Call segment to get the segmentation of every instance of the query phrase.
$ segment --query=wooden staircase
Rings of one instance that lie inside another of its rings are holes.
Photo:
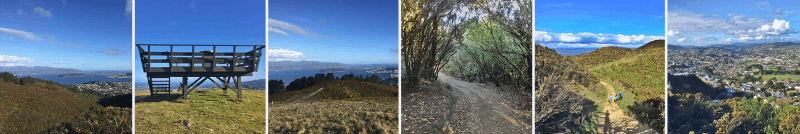
[[[170,78],[168,77],[148,77],[148,82],[150,86],[150,91],[151,95],[158,94],[159,92],[164,93],[165,91],[168,95],[169,94],[171,93]]]

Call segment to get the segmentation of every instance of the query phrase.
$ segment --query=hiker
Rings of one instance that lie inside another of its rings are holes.
[[[615,98],[614,99],[615,104],[616,103],[618,99],[618,96],[614,96]]]
[[[608,95],[608,102],[610,103],[612,100],[612,96],[610,95]]]
[[[620,100],[623,96],[623,92],[620,92],[619,97],[620,95]]]

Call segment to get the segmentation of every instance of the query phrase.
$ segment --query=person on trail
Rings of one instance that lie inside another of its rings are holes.
[[[623,92],[620,92],[619,97],[620,95],[620,100],[622,96],[623,98]]]
[[[612,96],[610,95],[608,95],[608,101],[611,102],[612,100]]]
[[[614,96],[614,102],[616,103],[618,99],[618,97],[616,96]]]

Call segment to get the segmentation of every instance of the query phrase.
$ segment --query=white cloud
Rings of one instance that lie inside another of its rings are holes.
[[[21,66],[27,63],[31,63],[31,62],[35,61],[35,60],[25,57],[21,57],[6,55],[0,55],[0,66]]]
[[[268,55],[269,61],[292,61],[296,58],[313,58],[315,57],[305,55],[301,52],[291,50],[276,48],[272,48],[268,49]]]
[[[685,38],[681,38],[677,39],[677,42],[683,42],[687,39]]]
[[[285,32],[275,28],[269,28],[269,32],[272,33],[274,33],[282,35],[287,35],[289,34]]]
[[[28,39],[34,41],[38,41],[42,40],[41,38],[30,32],[23,31],[12,29],[11,29],[0,27],[0,32],[8,34],[17,36],[19,37]]]
[[[133,4],[132,6],[133,3],[132,0],[126,0],[126,4],[125,13],[127,15],[132,15],[133,8]]]
[[[18,13],[17,11],[18,16],[22,15],[24,13],[23,10],[19,9],[18,8]]]
[[[289,23],[272,19],[269,19],[269,32],[272,33],[280,34],[284,35],[288,35],[288,33],[283,30],[289,31],[293,33],[303,35],[315,37],[326,38],[338,38],[334,36],[330,36],[322,35],[310,32],[306,29],[296,25]]]
[[[590,33],[584,32],[575,34],[573,33],[550,33],[542,31],[535,31],[535,42],[542,44],[555,44],[560,46],[569,47],[583,47],[590,46],[597,47],[610,46],[614,46],[633,47],[642,45],[654,40],[664,39],[663,36],[631,35],[611,34],[606,34],[598,33],[600,34]]]
[[[40,7],[37,7],[32,10],[37,13],[38,13],[43,17],[51,18],[51,13],[48,11],[47,11]]]
[[[736,37],[740,38],[742,40],[749,40],[753,39],[758,40],[775,38],[775,36],[785,36],[791,33],[797,33],[796,29],[790,29],[790,22],[784,21],[786,20],[781,20],[775,19],[771,25],[765,24],[758,28],[745,30],[739,30],[727,31],[726,34]]]
[[[109,47],[103,50],[99,51],[87,51],[90,52],[96,52],[108,55],[114,56],[121,55],[125,53],[126,52],[114,46],[109,46]]]
[[[49,42],[53,45],[61,45],[73,47],[83,47],[83,45],[70,43],[64,43],[56,40],[56,38],[52,35],[44,35],[48,38],[48,42]]]
[[[785,20],[775,19],[771,20],[746,16],[741,14],[731,13],[726,13],[727,19],[716,17],[713,15],[699,14],[678,9],[679,10],[671,10],[669,17],[669,28],[668,37],[687,38],[680,41],[685,41],[691,43],[724,43],[747,42],[783,41],[789,35],[798,31],[790,28],[790,22]],[[692,35],[715,34],[719,34],[720,32],[733,39],[716,40],[706,37],[695,37]],[[780,8],[776,8],[771,12],[777,15],[787,14],[792,11],[784,11]]]
[[[65,64],[61,61],[57,62],[52,64]]]

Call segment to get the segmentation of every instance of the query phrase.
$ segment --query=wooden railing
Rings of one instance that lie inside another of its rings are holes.
[[[143,71],[147,73],[171,73],[175,72],[179,73],[186,72],[257,72],[260,65],[261,56],[263,52],[264,45],[190,45],[168,44],[136,44],[138,49]],[[169,46],[169,51],[163,52],[155,52],[151,51],[151,46]],[[176,46],[191,46],[191,52],[176,52],[172,49]],[[217,47],[232,47],[234,52],[217,52]],[[196,47],[212,47],[212,51],[196,51]],[[153,67],[152,63],[167,63],[170,65],[166,67]],[[248,47],[246,50],[237,52],[237,47]],[[166,56],[166,58],[160,59],[154,59],[153,56]],[[223,66],[217,66],[217,64],[226,64]],[[252,46],[252,49],[251,49],[247,46]],[[195,65],[200,63],[200,66]]]

